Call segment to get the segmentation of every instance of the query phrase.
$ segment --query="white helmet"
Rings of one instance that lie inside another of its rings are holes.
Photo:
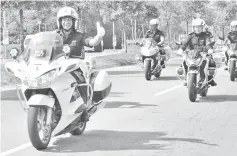
[[[205,21],[204,20],[200,18],[197,18],[192,21],[192,30],[194,33],[194,28],[193,27],[196,26],[203,26],[204,29],[205,25]],[[201,32],[197,32],[195,33],[199,33]],[[202,30],[203,32],[203,29]]]
[[[237,21],[235,20],[236,21],[232,21],[230,24],[230,28],[232,31],[232,27],[236,26],[235,27],[237,26]]]
[[[74,28],[77,28],[77,25],[78,15],[75,9],[74,9],[70,7],[64,7],[60,9],[57,14],[57,25],[60,30],[61,24],[61,18],[64,17],[68,16],[73,18],[74,20]]]
[[[158,25],[159,23],[160,22],[156,19],[152,19],[151,21],[150,19],[150,25]]]
[[[195,19],[192,21],[192,27],[195,26],[203,26],[204,28],[205,24],[205,21],[203,19],[199,18]]]

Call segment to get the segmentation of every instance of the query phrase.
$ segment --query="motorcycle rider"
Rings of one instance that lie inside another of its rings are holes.
[[[150,28],[146,33],[144,36],[144,38],[153,38],[157,43],[157,45],[156,45],[159,49],[159,51],[161,55],[165,55],[165,49],[164,51],[163,46],[165,38],[164,33],[160,30],[158,28],[159,23],[157,19],[153,19],[151,20],[150,21]],[[155,61],[155,57],[152,58],[154,63],[152,69],[156,69],[155,68],[157,65],[157,61]],[[161,64],[159,64],[163,67],[161,68],[165,68],[165,66],[164,61],[161,61]],[[141,44],[142,46],[143,41],[142,39]]]
[[[224,44],[226,44],[228,46],[231,44],[237,43],[237,20],[235,20],[231,22],[230,25],[230,31],[227,36],[227,37],[224,42]],[[225,60],[226,65],[225,70],[229,70],[228,69],[227,65],[228,67],[229,56],[227,50],[225,52],[225,56],[226,62]],[[236,45],[236,49],[237,51],[237,47]]]
[[[74,8],[68,7],[64,7],[60,9],[59,10],[57,14],[57,24],[58,30],[55,31],[60,34],[63,38],[63,43],[64,45],[68,45],[70,48],[70,56],[77,56],[77,58],[84,59],[85,57],[84,50],[84,46],[88,46],[90,47],[98,45],[101,41],[105,33],[105,31],[103,27],[97,27],[97,35],[94,37],[90,37],[85,34],[80,32],[75,29],[77,29],[77,25],[78,15]],[[80,70],[71,73],[72,76],[76,79],[78,83],[86,83],[85,78],[81,69],[78,69]],[[78,88],[81,95],[85,95],[81,97],[83,98],[85,104],[89,102],[89,98],[87,96],[87,86]],[[82,116],[82,120],[85,121],[85,122],[89,120],[89,116],[87,110],[85,109]]]
[[[185,49],[186,51],[186,49],[188,46],[190,50],[196,50],[199,52],[208,52],[209,54],[213,53],[212,46],[214,41],[209,35],[202,31],[205,25],[205,21],[204,20],[200,18],[197,18],[193,20],[192,23],[193,32],[189,34],[188,38],[185,40],[182,46],[178,51],[178,54],[182,54]],[[202,65],[200,67],[200,76],[201,78],[199,82],[199,86],[204,81],[205,77],[204,69],[206,64],[206,61],[203,61]],[[187,72],[188,68],[186,63],[185,60],[182,63],[182,65],[185,69],[185,75],[187,78]],[[209,65],[209,67],[215,67],[215,63],[208,58],[210,60]],[[215,81],[213,80],[208,83],[212,86],[216,86],[217,85]],[[209,80],[213,78],[213,76],[209,76],[208,78]],[[185,80],[184,85],[185,86],[187,86],[187,83]],[[184,79],[186,80],[186,78]]]

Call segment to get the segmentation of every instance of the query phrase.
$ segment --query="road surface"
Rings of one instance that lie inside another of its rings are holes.
[[[230,81],[228,72],[223,70],[223,68],[219,68],[216,79],[218,86],[210,88],[207,97],[203,98],[198,97],[197,102],[191,103],[188,98],[187,88],[182,86],[182,82],[175,75],[175,71],[181,60],[174,60],[169,63],[159,79],[152,79],[152,81],[145,81],[144,74],[138,65],[132,66],[113,68],[108,71],[113,84],[111,93],[107,100],[106,106],[98,112],[91,118],[83,135],[78,137],[67,135],[60,136],[52,139],[48,148],[42,151],[38,151],[31,146],[27,133],[26,114],[22,111],[14,91],[10,91],[2,92],[1,113],[1,145],[2,155],[19,156],[33,155],[34,156],[137,156],[225,156],[236,156],[237,152],[237,81],[233,82]]]

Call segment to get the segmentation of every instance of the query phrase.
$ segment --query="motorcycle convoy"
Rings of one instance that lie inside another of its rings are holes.
[[[39,150],[47,148],[50,141],[51,137],[69,133],[73,135],[81,135],[84,131],[86,127],[86,122],[82,120],[82,113],[86,108],[90,117],[105,105],[105,99],[110,93],[112,84],[106,71],[98,71],[94,69],[95,64],[95,60],[89,58],[84,60],[79,59],[70,55],[70,47],[63,44],[61,36],[54,32],[41,32],[34,35],[25,49],[19,57],[18,49],[12,49],[10,53],[15,61],[7,63],[5,67],[6,71],[21,80],[21,85],[17,87],[17,91],[22,107],[28,114],[28,129],[29,137],[33,146]],[[187,85],[189,98],[192,102],[196,101],[197,95],[206,96],[210,86],[208,76],[216,76],[216,68],[208,67],[208,54],[205,52],[201,52],[200,55],[196,55],[197,51],[193,50],[188,52],[183,52],[183,57],[188,67],[187,76]],[[169,59],[169,53],[161,54],[160,51],[162,47],[158,47],[152,38],[146,38],[141,45],[140,55],[136,55],[135,59],[140,63],[143,69],[146,80],[151,80],[152,75],[159,79],[164,66]],[[228,52],[230,58],[228,63],[231,82],[237,78],[237,69],[236,65],[237,53],[233,46],[223,49]],[[70,73],[79,69],[82,71],[83,75],[86,79],[86,83],[79,83]],[[204,70],[205,78],[201,85],[198,85],[200,71],[200,67],[203,61],[207,61]],[[177,71],[178,76],[183,76],[185,72],[184,67],[179,67]],[[81,87],[87,87],[87,93],[81,93]],[[83,96],[88,98],[87,104],[83,100]],[[160,65],[163,60],[164,64]]]
[[[153,75],[157,78],[159,78],[161,74],[162,69],[166,62],[168,61],[169,57],[167,53],[166,53],[162,55],[161,54],[160,52],[161,48],[155,45],[158,43],[151,38],[146,38],[142,41],[145,42],[141,44],[137,43],[135,44],[139,44],[141,47],[141,54],[139,54],[135,56],[135,60],[139,63],[144,70],[146,80],[150,80],[152,75]],[[165,62],[162,66],[161,61],[165,61]]]

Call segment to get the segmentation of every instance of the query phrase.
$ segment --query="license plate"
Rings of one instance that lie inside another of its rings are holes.
[[[35,52],[35,57],[44,57],[45,55],[45,51],[43,50],[39,50]]]

